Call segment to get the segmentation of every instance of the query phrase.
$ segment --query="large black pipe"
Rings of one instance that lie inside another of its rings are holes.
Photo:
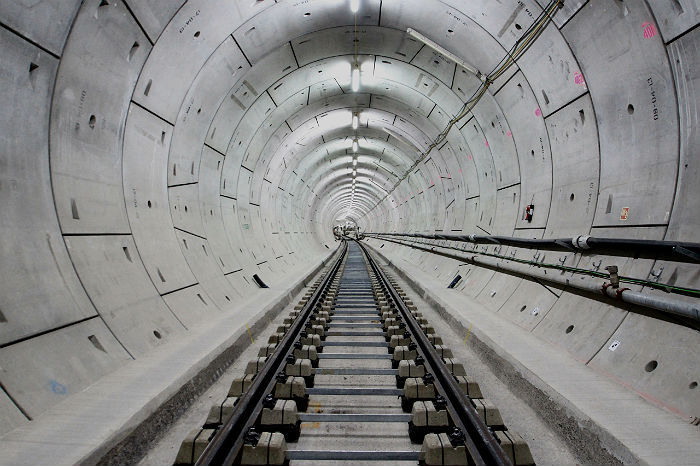
[[[685,262],[700,263],[700,243],[616,238],[601,238],[584,235],[569,238],[535,239],[520,238],[503,236],[464,235],[405,233],[385,233],[365,232],[364,234],[452,241],[476,244],[505,245],[533,249],[564,251],[587,252],[606,255]]]

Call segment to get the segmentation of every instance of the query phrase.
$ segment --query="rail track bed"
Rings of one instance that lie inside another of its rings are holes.
[[[175,464],[219,465],[224,464],[260,465],[363,464],[401,465],[534,464],[528,446],[518,434],[507,430],[496,407],[483,398],[477,383],[467,378],[466,371],[415,305],[358,242],[346,242],[334,262],[316,282],[259,350],[258,357],[248,363],[245,372],[233,380],[227,397],[212,408],[206,421],[191,432],[181,444]]]

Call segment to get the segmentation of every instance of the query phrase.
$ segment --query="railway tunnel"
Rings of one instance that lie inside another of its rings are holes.
[[[585,464],[696,464],[700,451],[699,239],[698,112],[700,3],[696,0],[471,0],[53,0],[0,2],[0,123],[0,274],[0,464],[134,463],[247,349],[268,338],[267,327],[329,273],[345,249],[360,247],[420,303],[470,351],[524,404]],[[535,437],[527,439],[538,463],[554,463],[534,448]],[[334,235],[352,224],[352,238]]]

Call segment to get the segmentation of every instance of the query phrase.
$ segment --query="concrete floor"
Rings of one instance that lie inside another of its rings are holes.
[[[507,427],[521,434],[527,442],[538,465],[574,465],[583,464],[556,433],[552,431],[533,409],[510,392],[507,386],[497,378],[472,350],[464,344],[465,336],[458,334],[400,279],[400,284],[453,351],[457,359],[464,363],[470,377],[479,382],[483,395],[498,406]],[[303,423],[302,435],[298,443],[291,444],[291,448],[306,449],[322,449],[326,448],[376,450],[419,450],[421,445],[412,445],[407,436],[407,426],[396,424],[331,424]],[[190,431],[203,422],[211,406],[225,397],[232,379],[243,372],[247,361],[255,357],[259,347],[276,328],[294,306],[290,305],[261,332],[260,336],[204,395],[197,400],[187,412],[163,437],[139,464],[143,466],[172,465],[181,441]],[[338,413],[401,413],[400,400],[389,397],[361,397],[313,396],[310,403],[310,412]],[[393,376],[316,376],[316,386],[357,386],[359,382],[366,386],[379,387],[394,387]],[[321,360],[320,367],[390,367],[390,361],[374,360]],[[332,339],[371,341],[379,337],[328,337]],[[349,348],[333,347],[330,352],[350,352]],[[370,353],[385,351],[380,348],[367,348],[362,351]],[[309,465],[313,462],[294,462],[295,465]],[[339,462],[339,464],[364,464],[356,462]],[[293,303],[303,295],[303,290]]]

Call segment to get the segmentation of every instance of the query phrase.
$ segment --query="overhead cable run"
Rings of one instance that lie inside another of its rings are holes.
[[[447,53],[447,57],[474,74],[483,82],[470,98],[466,101],[457,115],[451,119],[444,130],[435,138],[426,151],[422,153],[407,171],[399,179],[384,197],[369,211],[365,212],[363,216],[372,211],[388,197],[431,152],[445,141],[449,133],[454,126],[471,112],[488,90],[488,88],[522,57],[553,19],[557,10],[563,7],[564,0],[552,0],[505,56],[491,72],[485,76],[451,53]],[[425,37],[427,45],[431,47],[440,47]],[[420,34],[409,28],[407,33],[416,36]]]

